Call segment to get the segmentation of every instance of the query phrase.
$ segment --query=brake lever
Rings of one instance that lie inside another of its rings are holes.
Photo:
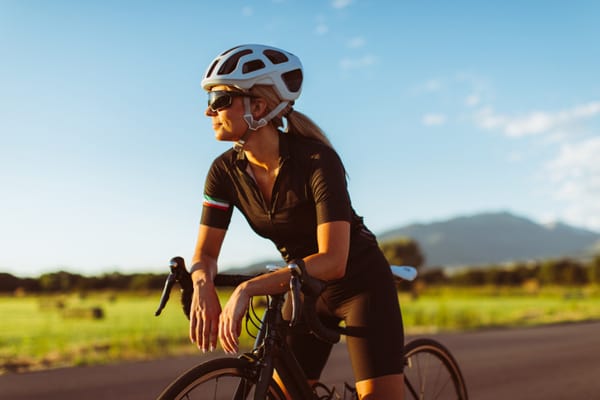
[[[301,297],[300,279],[294,270],[292,268],[292,275],[290,279],[290,288],[292,299],[291,298],[292,308],[292,315],[289,324],[290,328],[291,327],[295,326],[300,319],[302,307],[301,302],[302,302]]]
[[[175,280],[179,283],[181,290],[181,295],[180,299],[183,311],[187,318],[189,319],[193,292],[193,285],[191,275],[186,268],[184,259],[181,257],[173,257],[170,261],[171,272],[175,275]]]
[[[170,293],[173,286],[176,281],[176,276],[172,271],[167,277],[165,283],[161,296],[158,308],[155,312],[155,316],[159,316],[166,305],[170,297]]]
[[[170,297],[170,293],[175,283],[179,283],[181,290],[181,302],[184,314],[189,318],[189,316],[191,305],[191,301],[193,293],[193,285],[190,274],[185,267],[185,263],[182,257],[173,257],[170,261],[169,266],[171,271],[167,277],[164,286],[158,308],[155,313],[155,316],[159,316],[166,305]]]

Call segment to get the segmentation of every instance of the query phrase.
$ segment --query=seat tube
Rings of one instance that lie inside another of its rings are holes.
[[[271,383],[274,369],[273,364],[273,358],[271,354],[267,354],[263,360],[260,360],[263,364],[260,369],[258,380],[255,391],[254,400],[265,400]]]
[[[256,339],[255,348],[262,344],[264,346],[263,351],[263,357],[258,361],[261,363],[258,380],[255,392],[255,400],[265,399],[269,389],[272,379],[274,368],[273,358],[275,353],[277,352],[275,334],[277,323],[280,316],[281,305],[283,301],[283,295],[274,295],[268,297],[268,306],[263,316],[261,329],[259,331]]]

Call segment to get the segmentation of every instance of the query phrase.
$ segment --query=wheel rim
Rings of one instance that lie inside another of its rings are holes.
[[[416,351],[406,356],[407,363],[404,369],[406,389],[409,398],[417,400],[439,400],[462,399],[461,390],[459,384],[456,380],[457,373],[449,360],[448,360],[434,348],[421,347]]]

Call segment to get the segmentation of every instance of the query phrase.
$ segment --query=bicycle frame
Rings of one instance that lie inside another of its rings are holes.
[[[254,399],[265,399],[275,370],[276,371],[284,387],[292,399],[304,400],[314,398],[314,393],[303,371],[286,342],[286,334],[289,323],[282,316],[282,308],[284,301],[284,294],[268,296],[268,305],[263,316],[262,323],[256,338],[253,351],[240,356],[244,358],[249,358],[257,363],[259,375]]]
[[[282,395],[284,390],[292,399],[299,400],[317,399],[319,395],[309,383],[305,374],[287,343],[290,326],[298,321],[301,307],[303,311],[303,320],[307,325],[310,332],[320,339],[333,344],[339,341],[340,334],[352,334],[341,327],[333,329],[324,325],[318,318],[315,307],[317,299],[327,284],[308,275],[303,264],[290,263],[287,267],[291,272],[289,297],[292,307],[292,314],[289,322],[283,317],[282,310],[286,298],[284,293],[267,296],[268,303],[259,326],[253,349],[239,357],[243,361],[244,375],[249,379],[242,379],[235,390],[235,398],[246,398],[250,386],[254,386],[254,399],[264,399],[273,394]],[[159,316],[169,298],[169,294],[174,284],[179,283],[182,289],[181,298],[184,314],[189,317],[190,307],[193,290],[190,274],[186,270],[184,260],[180,257],[174,257],[170,263],[171,272],[167,278],[155,316]],[[436,344],[428,344],[426,350],[442,360],[456,386],[466,394],[462,377],[454,359],[447,350]],[[165,392],[169,398],[183,389],[177,385],[188,385],[197,379],[196,370],[192,369],[173,382]],[[252,278],[252,276],[223,274],[215,277],[215,286],[236,286]],[[399,266],[392,266],[392,272],[398,279],[413,280],[417,272],[413,267]],[[409,391],[418,399],[416,389],[408,384]],[[277,387],[273,386],[275,373],[279,376]],[[423,393],[422,386],[418,393]],[[303,300],[300,293],[304,294]]]

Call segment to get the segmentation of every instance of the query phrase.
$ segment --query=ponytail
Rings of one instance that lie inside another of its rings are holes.
[[[294,134],[313,139],[321,142],[331,148],[333,148],[331,143],[321,128],[306,115],[293,109],[294,102],[292,101],[276,116],[269,121],[276,128],[284,128],[283,117],[287,120],[286,134]],[[262,85],[256,85],[248,91],[254,96],[266,99],[269,110],[274,109],[281,101],[274,90],[272,86]]]
[[[288,126],[287,131],[293,133],[320,141],[332,149],[333,147],[326,135],[319,126],[303,113],[291,109],[289,113],[285,116]]]

